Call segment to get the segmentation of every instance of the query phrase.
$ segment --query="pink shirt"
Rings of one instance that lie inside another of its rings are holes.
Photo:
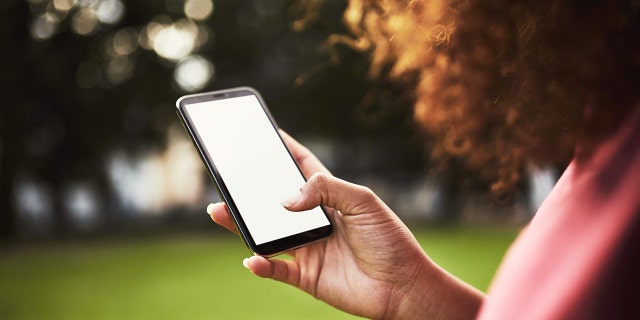
[[[522,232],[509,250],[490,288],[479,315],[480,319],[610,319],[631,318],[640,319],[640,108],[636,108],[622,128],[597,149],[588,161],[580,162],[572,161],[527,228]]]

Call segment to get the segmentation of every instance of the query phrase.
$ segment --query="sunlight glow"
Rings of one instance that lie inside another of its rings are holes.
[[[122,206],[125,210],[133,212],[142,211],[148,213],[158,213],[162,208],[163,203],[162,194],[162,188],[164,184],[161,173],[162,167],[158,156],[148,156],[143,159],[133,161],[123,154],[119,153],[113,156],[109,163],[109,174]]]
[[[200,208],[206,191],[205,184],[205,177],[200,159],[191,143],[185,136],[181,127],[175,126],[168,129],[168,147],[163,153],[150,153],[141,157],[131,158],[121,152],[114,153],[108,163],[108,173],[122,207],[127,211],[138,214],[159,214],[168,207],[179,205],[195,208]]]

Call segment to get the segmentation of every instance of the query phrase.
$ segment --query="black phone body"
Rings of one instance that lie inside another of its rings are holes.
[[[306,181],[290,152],[277,131],[277,125],[259,93],[248,86],[231,89],[183,96],[176,102],[177,112],[185,128],[191,137],[222,199],[227,205],[240,235],[249,249],[262,256],[272,256],[310,243],[326,237],[332,233],[332,226],[324,209],[320,206],[306,212],[290,212],[281,205],[281,201],[297,192]]]

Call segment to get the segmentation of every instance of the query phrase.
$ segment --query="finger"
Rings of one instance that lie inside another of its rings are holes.
[[[311,209],[321,205],[335,209],[346,215],[356,215],[364,213],[372,213],[381,211],[390,210],[369,188],[348,182],[323,173],[315,173],[300,190],[300,191],[290,198],[283,201],[283,206],[289,210],[294,211],[302,211]]]
[[[268,259],[257,255],[243,260],[243,265],[256,275],[264,278],[268,278],[283,282],[294,286],[298,286],[300,279],[300,271],[297,264],[292,260]]]
[[[232,232],[237,234],[236,228],[232,218],[225,203],[221,202],[217,203],[212,203],[207,206],[207,212],[211,217],[213,221],[227,229]]]
[[[322,172],[329,173],[329,171],[313,153],[307,148],[289,135],[283,130],[279,128],[279,132],[283,139],[283,140],[291,152],[293,157],[300,167],[306,178],[310,177],[313,173],[318,172]]]

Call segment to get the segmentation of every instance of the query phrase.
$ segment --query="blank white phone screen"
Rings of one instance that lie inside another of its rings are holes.
[[[262,108],[255,95],[244,96],[185,105],[184,107],[199,136],[201,144],[219,172],[249,231],[257,245],[328,225],[329,221],[322,210],[317,207],[306,212],[290,212],[281,205],[281,201],[297,192],[305,182],[294,162]]]

